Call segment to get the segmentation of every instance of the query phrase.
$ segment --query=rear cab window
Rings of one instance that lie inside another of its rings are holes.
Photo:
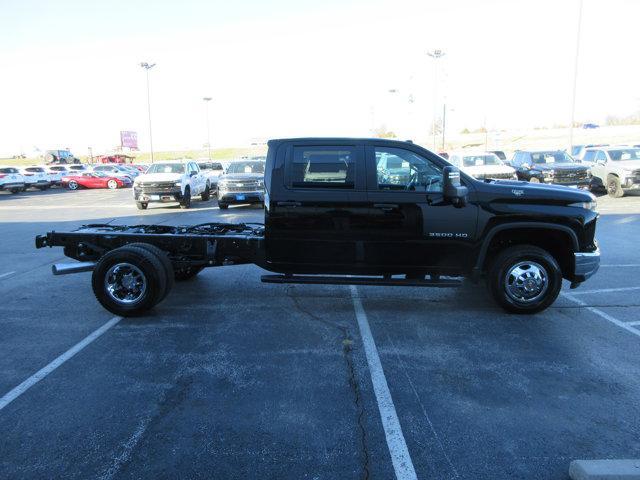
[[[292,188],[331,189],[343,189],[352,190],[356,189],[357,150],[356,146],[294,146],[292,156],[288,165],[289,178],[288,185]]]

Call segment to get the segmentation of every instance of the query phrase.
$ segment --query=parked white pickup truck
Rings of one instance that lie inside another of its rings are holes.
[[[456,152],[450,153],[449,162],[459,168],[466,173],[478,179],[506,179],[515,180],[517,177],[515,169],[501,161],[496,154],[489,152],[470,152]]]
[[[174,161],[166,161],[152,164],[145,173],[137,177],[134,182],[133,189],[134,200],[138,209],[146,209],[149,203],[157,202],[161,203],[178,202],[181,208],[190,208],[192,198],[199,194],[202,200],[207,202],[210,198],[211,188],[210,182],[201,172],[196,162],[191,160],[176,160]]]

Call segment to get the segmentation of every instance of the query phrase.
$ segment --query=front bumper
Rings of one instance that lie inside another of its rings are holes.
[[[593,276],[598,271],[600,264],[600,251],[598,247],[594,252],[580,252],[574,253],[574,282],[582,282]]]
[[[264,191],[240,192],[230,192],[223,190],[218,190],[218,201],[222,203],[231,204],[239,204],[260,203],[264,202]]]
[[[134,186],[134,200],[147,203],[160,202],[179,202],[183,198],[180,187],[176,187],[172,189],[163,189],[155,190],[140,188]]]
[[[21,189],[25,188],[25,183],[19,182],[13,182],[15,183],[10,183],[0,184],[0,190],[4,189],[5,190],[10,190],[18,188]]]

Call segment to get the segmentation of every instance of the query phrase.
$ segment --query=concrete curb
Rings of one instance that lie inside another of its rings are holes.
[[[569,470],[569,475],[572,480],[640,480],[640,459],[614,459],[610,460],[575,460],[571,462]]]

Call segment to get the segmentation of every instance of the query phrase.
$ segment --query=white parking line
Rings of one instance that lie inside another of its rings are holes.
[[[620,292],[627,291],[640,290],[640,287],[622,287],[618,288],[608,288],[604,289],[584,290],[580,290],[572,292],[572,295],[577,295],[592,294],[601,293]]]
[[[608,267],[613,267],[620,268],[631,267],[636,268],[640,267],[640,264],[604,264],[599,266],[602,268],[603,267],[607,268]]]
[[[640,331],[630,326],[630,323],[623,322],[597,308],[589,306],[581,300],[576,298],[571,294],[569,294],[562,292],[562,296],[563,296],[569,300],[574,302],[599,316],[604,319],[637,336],[640,337]]]
[[[113,318],[68,350],[59,356],[50,363],[28,378],[19,385],[0,398],[0,411],[14,400],[20,396],[33,386],[90,344],[119,322],[123,317],[113,317]]]
[[[10,271],[12,272],[7,272],[3,274],[0,274],[0,279],[11,275],[15,273],[15,271]]]
[[[417,477],[406,443],[397,414],[388,386],[377,350],[364,309],[358,295],[356,286],[351,285],[350,289],[355,312],[369,369],[387,443],[395,473],[396,479],[401,480],[413,480]]]
[[[625,322],[626,325],[633,326],[638,326],[640,325],[640,321],[631,321],[629,322]]]

